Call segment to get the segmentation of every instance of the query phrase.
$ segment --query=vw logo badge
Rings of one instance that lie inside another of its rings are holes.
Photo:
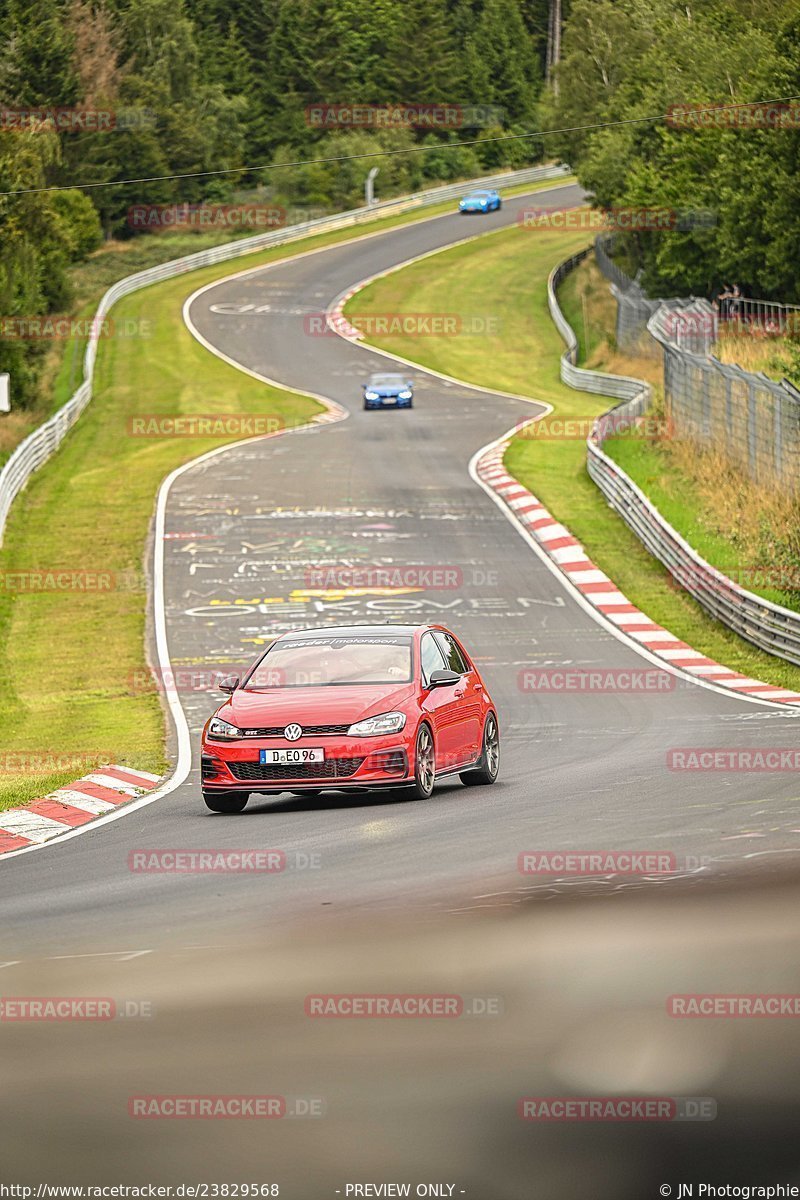
[[[290,741],[297,741],[302,735],[302,729],[300,725],[295,723],[291,723],[285,728],[284,733],[285,738]]]

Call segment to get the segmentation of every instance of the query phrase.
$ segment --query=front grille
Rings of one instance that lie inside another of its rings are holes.
[[[354,775],[364,761],[363,757],[327,759],[322,763],[290,764],[263,764],[255,762],[228,762],[228,767],[235,778],[245,781],[265,781],[303,779],[332,779],[348,777]]]
[[[350,724],[337,725],[333,724],[324,725],[308,726],[303,727],[303,737],[312,736],[329,736],[347,734]],[[284,737],[285,726],[291,722],[287,722],[277,727],[249,727],[240,729],[244,737]]]

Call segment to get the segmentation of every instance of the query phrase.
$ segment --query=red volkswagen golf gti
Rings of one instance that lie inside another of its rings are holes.
[[[329,628],[291,632],[279,637],[241,680],[233,675],[219,685],[230,697],[207,722],[202,735],[201,775],[205,804],[215,812],[234,813],[243,810],[250,794],[316,794],[325,789],[405,788],[411,798],[429,798],[437,779],[458,774],[466,785],[493,784],[499,769],[499,733],[496,711],[476,667],[457,638],[442,626],[379,625]]]

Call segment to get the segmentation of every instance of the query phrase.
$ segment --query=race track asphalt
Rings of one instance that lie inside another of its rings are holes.
[[[495,1200],[642,1200],[682,1181],[786,1182],[796,1178],[797,1021],[675,1021],[664,1008],[671,993],[796,993],[796,785],[791,774],[670,773],[665,754],[673,747],[792,747],[793,712],[702,688],[688,679],[664,692],[541,695],[517,687],[522,666],[647,667],[649,662],[594,619],[535,554],[467,470],[473,453],[537,410],[523,401],[447,382],[416,368],[413,412],[362,412],[359,383],[387,359],[335,336],[310,336],[308,319],[365,277],[479,231],[513,223],[524,196],[479,222],[444,215],[222,281],[193,299],[189,318],[201,337],[234,362],[295,389],[329,397],[350,411],[348,419],[309,433],[235,446],[183,473],[172,486],[166,514],[165,598],[169,651],[178,676],[247,663],[270,636],[284,628],[359,620],[442,620],[455,628],[478,659],[499,710],[503,734],[501,780],[484,790],[447,782],[424,804],[391,794],[255,800],[235,818],[210,814],[199,796],[196,734],[219,697],[206,688],[181,692],[196,751],[191,777],[163,798],[71,839],[0,862],[0,997],[112,997],[121,1016],[106,1022],[1,1022],[0,1158],[5,1182],[69,1184],[276,1184],[284,1200],[334,1200],[356,1184],[408,1183],[411,1193]],[[517,1108],[525,1096],[698,1096],[715,1121],[524,1123]],[[677,879],[533,879],[516,873],[520,851],[599,848],[668,851],[685,864]],[[491,1020],[309,1020],[305,996],[342,993],[455,995],[494,1006]],[[306,569],[321,562],[452,566],[464,575],[458,589],[365,596],[308,595]],[[319,1120],[136,1120],[133,1097],[279,1095],[321,1105]],[[291,866],[279,874],[149,874],[129,870],[129,854],[145,849],[283,849]],[[550,190],[548,204],[574,203],[576,188]],[[229,1189],[194,1196],[244,1196]]]
[[[190,779],[158,802],[77,838],[0,864],[3,954],[16,959],[21,948],[147,946],[198,927],[226,932],[246,926],[255,912],[275,924],[327,912],[438,912],[481,905],[487,893],[523,898],[534,882],[517,874],[517,855],[528,849],[628,848],[673,852],[681,862],[725,873],[748,855],[779,863],[797,842],[794,782],[791,773],[676,773],[666,768],[666,753],[673,747],[791,747],[795,713],[712,691],[681,678],[674,690],[648,694],[537,694],[519,690],[518,675],[525,665],[633,668],[651,665],[582,608],[467,472],[474,452],[538,409],[521,400],[449,382],[414,367],[415,405],[413,411],[362,412],[359,385],[369,372],[389,366],[384,356],[334,335],[316,336],[308,319],[366,277],[478,232],[512,224],[529,197],[520,196],[485,218],[438,217],[251,271],[202,290],[189,306],[190,324],[227,358],[294,389],[327,396],[351,412],[348,419],[309,433],[238,445],[184,473],[170,490],[166,522],[166,617],[171,658],[176,671],[247,663],[271,635],[288,628],[357,621],[440,620],[453,626],[477,658],[499,710],[503,737],[501,779],[491,790],[444,783],[426,805],[393,794],[253,798],[244,814],[232,818],[208,813],[199,794],[196,733],[218,699],[210,689],[183,693],[196,755]],[[308,595],[307,568],[321,562],[450,565],[463,574],[463,587],[380,596]],[[127,867],[133,849],[282,848],[301,864],[278,875],[225,877],[224,899],[215,877],[133,873]],[[548,205],[576,203],[580,190],[573,186],[549,190]]]

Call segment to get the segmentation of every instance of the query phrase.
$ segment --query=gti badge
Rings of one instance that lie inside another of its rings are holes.
[[[295,723],[291,723],[285,728],[284,733],[285,738],[290,741],[297,741],[302,735],[302,729],[300,725]]]

